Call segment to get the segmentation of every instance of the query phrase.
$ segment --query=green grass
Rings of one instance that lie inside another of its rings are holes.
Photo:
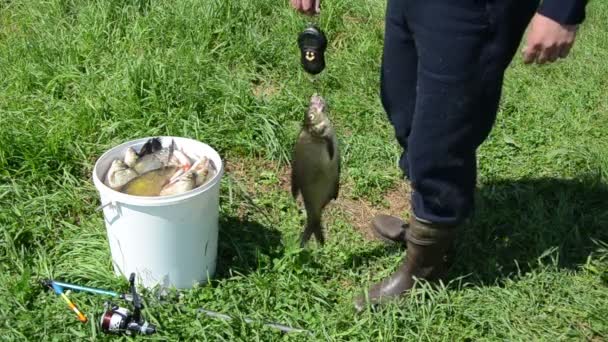
[[[494,130],[479,152],[479,190],[476,217],[460,236],[459,261],[446,288],[435,290],[422,286],[411,295],[375,313],[354,314],[350,299],[371,282],[386,276],[397,267],[403,251],[364,239],[337,207],[329,218],[327,247],[298,251],[297,240],[304,217],[279,182],[278,167],[287,163],[308,97],[315,90],[301,68],[295,39],[307,20],[290,9],[286,1],[98,1],[52,0],[36,2],[0,1],[0,333],[3,340],[112,340],[96,328],[104,298],[82,293],[69,294],[90,319],[87,325],[80,324],[59,297],[40,287],[37,280],[50,277],[96,287],[127,290],[126,280],[113,276],[98,196],[90,178],[94,162],[104,151],[124,141],[151,135],[176,135],[199,139],[217,148],[228,163],[246,167],[246,178],[227,174],[222,183],[220,240],[218,274],[214,281],[161,302],[147,292],[145,316],[160,328],[154,340],[308,340],[300,334],[282,335],[262,325],[212,319],[196,313],[199,306],[237,316],[284,323],[312,330],[315,340],[538,340],[602,340],[608,338],[608,34],[608,2],[592,1],[570,58],[550,66],[524,66],[518,54],[508,72],[499,116]],[[344,197],[361,197],[378,204],[386,191],[400,181],[396,161],[399,151],[378,99],[378,72],[382,45],[384,1],[325,1],[320,23],[329,37],[328,66],[320,78],[320,89],[332,104],[332,118],[340,136],[344,162],[344,182],[352,188]],[[266,89],[266,96],[255,96],[253,89]],[[263,161],[268,170],[253,167]]]

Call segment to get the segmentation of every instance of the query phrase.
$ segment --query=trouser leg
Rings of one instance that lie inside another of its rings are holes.
[[[413,189],[413,215],[405,238],[408,250],[406,257],[395,273],[370,287],[368,300],[373,304],[379,304],[385,299],[401,295],[413,286],[415,277],[432,281],[444,277],[450,262],[444,258],[452,248],[458,226],[466,217],[472,208],[476,176],[476,149],[487,137],[494,123],[501,92],[504,71],[513,57],[526,26],[537,5],[532,2],[468,0],[457,2],[430,0],[426,2],[405,1],[404,16],[413,34],[419,59],[417,67],[417,90],[414,114],[407,141],[409,168]],[[356,310],[362,310],[367,296],[362,295],[355,299]]]
[[[445,1],[432,0],[424,4],[410,4],[406,1],[388,0],[385,40],[381,78],[381,100],[395,131],[396,138],[404,150],[399,163],[405,175],[409,174],[408,149],[415,149],[416,166],[415,187],[419,187],[412,197],[414,211],[419,218],[431,221],[454,223],[464,220],[473,208],[473,195],[476,178],[476,149],[487,137],[494,123],[501,94],[504,71],[513,58],[525,29],[538,4],[534,1],[519,2],[510,0],[469,0],[450,5]],[[379,215],[372,220],[372,230],[384,239],[403,242],[405,222],[396,217]],[[437,69],[436,73],[419,82],[417,73],[428,72]],[[416,135],[411,137],[412,125],[415,111],[418,117]],[[406,20],[408,14],[425,20]],[[424,87],[425,93],[421,95],[416,90],[417,86]],[[423,6],[436,9],[425,14]],[[468,15],[470,23],[458,23]],[[418,29],[415,43],[412,29]],[[457,90],[459,78],[466,78]],[[419,54],[425,59],[419,64]],[[450,149],[455,152],[446,156]],[[446,122],[443,116],[450,116]],[[426,132],[436,132],[435,136]]]
[[[380,96],[382,104],[394,129],[396,138],[403,150],[399,162],[399,166],[404,175],[408,175],[407,155],[408,139],[415,107],[417,70],[418,59],[412,35],[403,16],[404,1],[394,0],[389,0],[387,5],[385,25],[385,33],[380,78]]]
[[[473,207],[477,168],[476,150],[489,134],[495,119],[501,92],[504,69],[510,62],[521,39],[521,35],[535,8],[528,3],[521,5],[511,1],[485,1],[469,0],[461,2],[431,0],[427,2],[410,2],[406,9],[406,20],[413,33],[419,56],[417,94],[411,132],[408,138],[408,159],[413,190],[412,203],[414,215],[422,221],[445,225],[457,225],[467,218]]]
[[[398,164],[404,177],[409,178],[409,168],[407,158],[408,139],[410,132],[415,106],[418,58],[412,35],[404,19],[404,1],[396,0],[388,0],[385,23],[385,33],[380,78],[380,96],[383,107],[394,130],[395,137],[402,149]],[[403,243],[407,224],[399,218],[388,215],[381,214],[374,217],[371,223],[371,230],[381,239],[388,242],[397,241]]]

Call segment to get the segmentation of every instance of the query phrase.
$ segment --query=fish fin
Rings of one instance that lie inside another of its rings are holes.
[[[330,160],[333,160],[334,156],[334,143],[331,138],[332,137],[326,136],[322,139],[324,139],[326,143],[327,151],[329,155]]]
[[[333,199],[336,200],[338,199],[339,193],[340,182],[341,166],[341,160],[338,156],[337,165],[337,177],[335,181],[334,188]]]
[[[334,191],[332,195],[332,199],[337,199],[339,194],[339,176],[341,172],[341,162],[339,154],[334,143],[334,140],[330,139],[332,138],[328,136],[323,138],[325,139],[329,157],[332,161],[334,158],[338,158],[336,162],[337,162],[337,177],[336,182],[334,186]]]
[[[295,161],[292,163],[291,172],[291,193],[293,198],[296,200],[300,190],[298,184],[296,172],[296,168]]]
[[[321,219],[319,218],[308,216],[307,221],[304,231],[301,235],[300,242],[300,248],[304,248],[307,244],[311,236],[314,235],[320,246],[324,246],[325,242],[325,237],[324,239],[321,223]]]
[[[169,164],[170,161],[174,154],[174,152],[176,148],[174,139],[172,139],[172,141],[169,147],[169,152],[167,158],[167,162],[165,163]]]
[[[144,156],[144,155],[153,153],[162,149],[162,144],[159,138],[155,137],[148,140],[142,147],[137,155],[140,157]]]
[[[307,226],[301,235],[300,240],[300,248],[305,248],[309,240],[312,235],[312,230],[310,230],[308,226]]]
[[[322,229],[323,228],[319,225],[313,232],[316,239],[319,244],[319,245],[323,247],[325,244],[325,240],[324,235]]]
[[[300,238],[300,248],[305,248],[309,241],[312,235],[314,235],[317,241],[322,248],[325,244],[325,240],[321,225],[320,224],[314,225],[307,224]]]
[[[334,200],[337,200],[339,196],[339,182],[337,179],[336,182],[334,186],[334,191],[333,196],[332,196]]]

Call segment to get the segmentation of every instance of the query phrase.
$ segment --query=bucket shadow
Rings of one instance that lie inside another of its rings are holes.
[[[476,197],[476,212],[470,222],[463,227],[457,242],[457,257],[447,280],[465,276],[465,283],[481,286],[499,285],[505,280],[527,271],[538,265],[540,260],[543,264],[551,264],[561,269],[578,269],[598,247],[593,240],[608,242],[608,186],[600,181],[599,177],[591,177],[572,180],[545,178],[514,180],[501,180],[488,183],[479,188]],[[397,252],[394,247],[380,247],[367,252],[350,256],[347,267],[359,268],[379,258],[381,253],[385,257]]]
[[[282,243],[282,235],[278,230],[266,227],[256,222],[240,219],[236,217],[220,217],[217,269],[215,278],[220,279],[232,276],[230,272],[246,275],[252,272],[284,254],[284,247]]]

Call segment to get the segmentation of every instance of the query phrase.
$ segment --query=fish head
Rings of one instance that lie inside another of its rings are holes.
[[[182,189],[187,191],[193,188],[196,182],[196,175],[194,172],[190,171],[180,176],[175,183],[174,186]]]
[[[175,183],[179,183],[184,185],[187,184],[193,184],[195,183],[196,173],[192,172],[194,171],[190,171],[177,177],[177,179],[175,182]]]
[[[132,147],[130,147],[126,150],[124,158],[124,163],[129,167],[133,167],[139,157],[138,155]]]
[[[126,163],[119,159],[115,159],[117,160],[112,161],[111,168],[114,172],[116,171],[120,171],[128,169],[129,167]]]
[[[192,182],[194,179],[196,175],[194,172],[188,172],[182,176],[181,180],[185,181],[186,182]]]
[[[327,106],[326,101],[319,95],[315,94],[311,97],[308,110],[307,110],[304,122],[305,128],[312,134],[318,136],[323,136],[329,126],[329,119],[327,113]]]
[[[115,159],[112,163],[108,171],[107,176],[107,185],[116,190],[137,176],[138,174],[127,166],[126,163],[119,159]]]

